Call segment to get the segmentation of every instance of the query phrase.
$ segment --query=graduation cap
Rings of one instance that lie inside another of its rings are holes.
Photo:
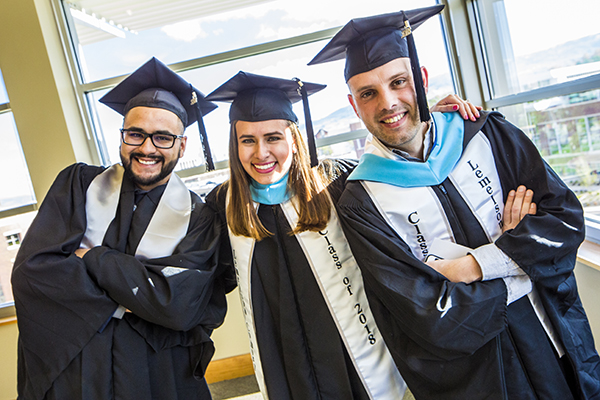
[[[215,109],[217,105],[207,101],[202,93],[160,61],[153,57],[101,98],[99,101],[124,116],[133,108],[138,106],[166,109],[177,115],[186,128],[195,122],[198,122],[201,141],[208,171],[214,170],[214,165],[202,117]]]
[[[441,12],[445,5],[437,5],[429,7],[354,19],[347,23],[315,57],[307,65],[313,65],[346,58],[345,73],[346,82],[355,75],[372,70],[397,58],[410,58],[421,121],[428,121],[430,117],[417,54],[412,31],[428,19]]]
[[[296,78],[290,80],[258,75],[240,71],[233,77],[205,97],[208,101],[232,102],[229,114],[230,124],[238,120],[252,122],[279,119],[283,119],[298,123],[298,119],[292,109],[292,104],[303,99],[305,122],[307,132],[307,138],[312,168],[318,164],[313,127],[308,104],[308,96],[324,89],[326,85],[304,82]]]

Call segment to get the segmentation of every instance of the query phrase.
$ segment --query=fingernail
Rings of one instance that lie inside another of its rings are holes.
[[[457,105],[453,105],[452,109],[455,111],[457,111],[459,108],[459,106]]]
[[[479,112],[476,112],[475,115],[478,119],[480,116]]]
[[[525,191],[525,187],[524,186],[520,186],[519,188],[518,186],[518,190],[519,192],[523,192]]]

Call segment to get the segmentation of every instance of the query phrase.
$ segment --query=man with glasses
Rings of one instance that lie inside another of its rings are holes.
[[[203,135],[202,116],[217,107],[204,99],[201,93],[159,61],[152,58],[100,100],[124,116],[120,154],[122,163],[108,168],[77,164],[68,167],[59,174],[43,203],[22,244],[15,263],[12,280],[20,334],[19,341],[18,384],[19,399],[210,399],[203,373],[214,351],[209,335],[222,323],[226,310],[225,293],[234,287],[235,281],[227,260],[230,256],[230,249],[220,250],[218,237],[226,227],[205,209],[199,197],[188,190],[173,170],[186,149],[185,127],[197,120]],[[204,149],[208,165],[211,151]]]

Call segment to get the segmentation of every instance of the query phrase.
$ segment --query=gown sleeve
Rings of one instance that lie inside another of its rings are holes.
[[[585,237],[583,211],[579,201],[573,193],[542,158],[534,145],[524,133],[508,122],[500,114],[492,114],[482,129],[490,141],[496,157],[496,163],[504,193],[523,185],[535,192],[533,200],[537,205],[537,215],[526,215],[515,228],[504,233],[495,241],[496,245],[522,268],[538,287],[544,287],[556,292],[572,273],[575,263],[577,249]]]
[[[384,220],[359,182],[353,181],[348,183],[338,203],[338,208],[346,235],[363,275],[370,303],[389,319],[377,323],[392,332],[397,328],[400,332],[396,336],[406,336],[420,348],[419,352],[426,358],[437,357],[447,360],[471,354],[487,343],[505,329],[506,305],[506,287],[502,280],[479,282],[470,285],[449,282],[434,270],[412,256],[410,249]]]
[[[19,327],[19,369],[26,367],[29,375],[36,377],[34,392],[39,390],[40,397],[58,375],[93,337],[118,306],[88,274],[83,260],[72,253],[78,249],[85,230],[85,190],[95,175],[104,169],[75,163],[61,172],[51,187],[24,238],[16,258],[11,279]]]
[[[222,251],[222,231],[225,227],[214,213],[197,199],[193,209],[188,232],[170,256],[141,261],[130,255],[102,246],[98,246],[88,251],[83,258],[88,272],[98,286],[105,290],[110,298],[144,320],[177,331],[186,331],[200,325],[209,330],[217,328],[223,321],[226,310],[225,294],[235,287],[233,269],[226,251]]]

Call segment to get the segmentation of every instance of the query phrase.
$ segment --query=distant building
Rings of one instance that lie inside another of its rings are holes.
[[[18,250],[25,235],[32,221],[36,214],[36,211],[24,214],[4,218],[0,220],[0,232],[2,235],[0,245],[0,304],[13,301],[10,279],[12,269]]]

